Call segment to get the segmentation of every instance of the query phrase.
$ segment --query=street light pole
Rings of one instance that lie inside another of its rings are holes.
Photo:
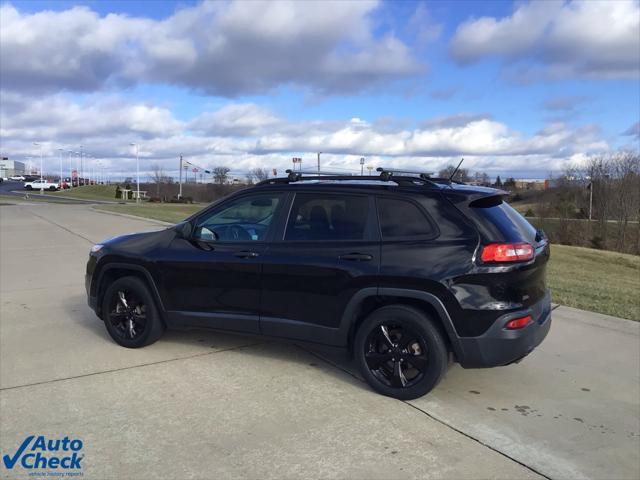
[[[83,177],[84,170],[83,159],[83,145],[80,145],[80,168],[78,182],[79,187],[80,186],[80,182],[82,178],[82,184],[84,185],[85,183]]]
[[[137,178],[136,182],[137,186],[136,199],[136,203],[139,203],[140,199],[139,180],[139,147],[137,143],[130,143],[131,146],[135,146],[136,148],[136,164]]]
[[[63,153],[64,149],[62,148],[58,148],[59,153],[60,167],[60,172],[59,185],[61,189],[63,189],[62,185],[63,177]]]
[[[180,161],[179,180],[179,190],[178,199],[181,199],[182,197],[182,178],[183,160],[183,156],[184,155],[180,154]]]
[[[39,146],[40,148],[40,192],[41,196],[44,192],[43,187],[43,153],[42,144],[40,143],[34,142],[33,145],[35,146]]]

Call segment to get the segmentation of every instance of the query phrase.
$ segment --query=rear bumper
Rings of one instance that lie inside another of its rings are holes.
[[[459,337],[462,354],[458,360],[464,368],[480,368],[507,365],[518,361],[527,355],[541,343],[548,333],[551,325],[551,308],[550,295],[548,292],[544,298],[529,309],[504,315],[497,319],[491,328],[481,336],[475,337]],[[521,317],[526,315],[532,315],[534,321],[527,326],[519,330],[507,330],[503,328],[506,322],[511,319]]]

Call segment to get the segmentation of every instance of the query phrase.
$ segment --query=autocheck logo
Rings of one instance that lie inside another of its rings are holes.
[[[12,455],[7,454],[3,455],[4,466],[8,469],[19,467],[35,472],[41,470],[62,470],[67,472],[57,474],[77,476],[82,475],[81,471],[84,454],[82,453],[83,443],[80,439],[71,439],[66,436],[62,438],[47,438],[42,435],[30,435],[24,439],[22,443]]]

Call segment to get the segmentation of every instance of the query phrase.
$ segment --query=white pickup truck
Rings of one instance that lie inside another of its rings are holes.
[[[24,183],[24,189],[29,190],[48,190],[55,191],[59,189],[58,183],[51,182],[44,180],[37,179],[33,181]]]

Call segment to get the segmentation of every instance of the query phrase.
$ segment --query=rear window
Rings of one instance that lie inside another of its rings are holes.
[[[469,210],[477,219],[479,226],[489,241],[528,242],[535,245],[536,230],[525,218],[499,196],[492,196],[471,202]]]
[[[395,240],[422,237],[432,237],[436,233],[434,228],[429,220],[417,206],[411,202],[399,199],[387,198],[382,198],[378,197],[378,207],[380,226],[383,240]]]

